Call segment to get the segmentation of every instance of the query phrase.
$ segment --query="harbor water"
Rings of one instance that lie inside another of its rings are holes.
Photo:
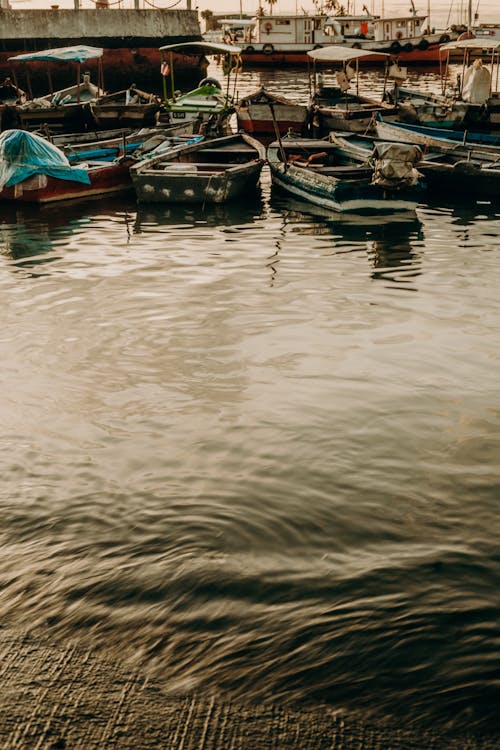
[[[214,690],[235,699],[276,701],[297,706],[325,704],[372,719],[459,732],[499,732],[500,668],[500,439],[499,337],[500,315],[500,205],[442,195],[401,217],[334,216],[273,191],[266,167],[258,194],[224,207],[138,206],[133,196],[32,209],[9,205],[0,206],[1,379],[0,618],[3,625],[79,640],[142,667],[174,694]],[[242,72],[240,94],[265,83],[273,90],[299,99],[308,89],[305,71]],[[420,73],[422,86],[436,87],[436,72]]]

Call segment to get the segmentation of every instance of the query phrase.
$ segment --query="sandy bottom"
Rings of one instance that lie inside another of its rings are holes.
[[[38,635],[20,633],[4,627],[0,631],[0,668],[1,684],[0,719],[0,748],[24,748],[34,750],[83,750],[168,748],[174,750],[271,750],[278,748],[305,750],[404,750],[486,750],[500,747],[495,738],[455,737],[416,732],[410,728],[368,725],[348,717],[341,717],[330,708],[291,709],[274,705],[238,705],[215,695],[172,697],[161,684],[150,681],[142,674],[117,660],[87,649],[77,642],[56,643]]]

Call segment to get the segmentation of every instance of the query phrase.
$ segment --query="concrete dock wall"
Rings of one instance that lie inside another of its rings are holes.
[[[127,42],[136,46],[160,46],[164,44],[200,39],[201,35],[197,11],[193,10],[129,9],[85,9],[79,10],[61,9],[55,10],[41,9],[31,10],[0,11],[1,34],[0,43],[0,51],[30,51],[79,43],[94,44],[98,46],[119,47]]]

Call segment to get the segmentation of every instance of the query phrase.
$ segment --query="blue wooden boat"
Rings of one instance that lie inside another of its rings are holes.
[[[415,125],[392,121],[387,123],[379,114],[376,118],[376,129],[377,137],[389,141],[403,143],[410,143],[428,147],[438,147],[452,149],[459,144],[465,145],[467,144],[490,149],[500,147],[500,134],[452,130]]]
[[[342,164],[335,144],[323,140],[295,138],[291,137],[276,141],[269,146],[267,156],[273,184],[292,195],[334,212],[379,213],[391,213],[399,211],[414,211],[425,188],[422,178],[413,166],[421,156],[421,150],[417,147],[400,144],[380,143],[374,148],[373,163],[349,165]]]
[[[490,152],[467,147],[457,144],[455,148],[446,150],[437,148],[427,153],[417,164],[418,171],[424,175],[429,191],[439,191],[440,196],[456,197],[471,196],[496,200],[500,197],[500,153]],[[332,133],[330,139],[338,146],[339,158],[344,164],[364,164],[371,159],[374,143],[372,138],[349,133],[339,134]]]

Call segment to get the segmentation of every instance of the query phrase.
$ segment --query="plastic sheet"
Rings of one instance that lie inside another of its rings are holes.
[[[89,176],[86,169],[75,166],[71,166],[67,158],[61,150],[41,137],[22,130],[8,130],[0,134],[0,189],[15,185],[37,174],[42,174],[60,179],[90,184]]]

